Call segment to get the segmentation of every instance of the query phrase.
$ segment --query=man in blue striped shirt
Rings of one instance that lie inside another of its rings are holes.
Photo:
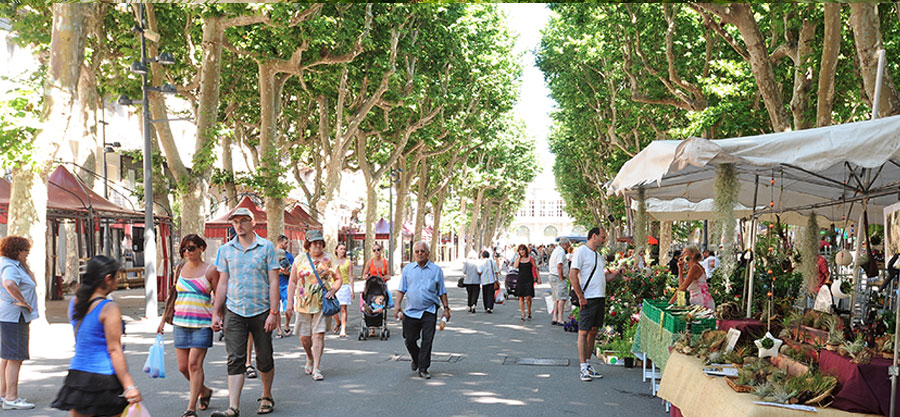
[[[257,367],[261,376],[263,391],[258,413],[267,414],[275,410],[271,390],[274,375],[274,364],[271,333],[280,323],[279,308],[280,296],[278,274],[280,268],[273,243],[258,236],[254,231],[254,221],[252,213],[249,209],[241,207],[234,210],[229,219],[238,236],[219,248],[217,255],[217,269],[221,275],[215,293],[212,328],[217,331],[224,326],[226,350],[228,354],[227,367],[229,395],[229,409],[212,413],[212,417],[234,417],[239,415],[239,403],[246,367],[248,335],[252,335],[257,354]]]

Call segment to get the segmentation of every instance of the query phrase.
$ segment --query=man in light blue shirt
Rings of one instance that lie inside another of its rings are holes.
[[[444,280],[443,271],[435,264],[429,261],[430,250],[427,243],[420,241],[413,246],[416,263],[412,263],[403,268],[400,286],[394,314],[396,318],[401,318],[401,305],[405,296],[408,300],[406,309],[402,311],[403,327],[403,336],[412,360],[411,368],[422,378],[427,379],[431,377],[428,371],[431,361],[431,352],[437,317],[437,310],[439,305],[443,306],[444,311],[443,316],[445,321],[450,320],[450,313]],[[420,337],[423,339],[420,347],[418,343]]]

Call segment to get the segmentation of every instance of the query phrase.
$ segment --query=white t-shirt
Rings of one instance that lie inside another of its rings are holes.
[[[566,252],[561,246],[557,246],[552,252],[550,256],[548,269],[551,275],[558,275],[558,270],[557,265],[562,264],[563,268],[563,274],[566,275],[568,269],[566,266]],[[567,278],[567,276],[563,276],[562,278]]]
[[[706,273],[707,278],[710,279],[713,273],[720,265],[720,260],[714,256],[710,256],[699,263],[702,265]]]
[[[605,260],[603,256],[587,247],[585,244],[576,249],[573,255],[571,267],[579,270],[579,283],[584,289],[585,299],[605,297],[606,282],[605,271]],[[586,289],[584,288],[593,269],[593,277]],[[598,263],[595,270],[595,263]]]

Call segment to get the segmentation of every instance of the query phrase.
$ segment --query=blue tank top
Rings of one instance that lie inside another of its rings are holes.
[[[114,371],[109,353],[103,324],[99,321],[99,316],[103,308],[110,300],[105,299],[99,301],[97,306],[87,313],[85,317],[75,336],[75,354],[71,361],[69,369],[105,375],[114,375]],[[79,321],[72,318],[74,311],[74,297],[69,307],[69,316],[73,329],[78,325]]]

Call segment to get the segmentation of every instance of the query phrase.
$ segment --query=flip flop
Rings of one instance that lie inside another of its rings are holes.
[[[269,397],[262,397],[257,400],[260,404],[257,411],[257,414],[271,414],[274,410],[274,400]]]
[[[313,367],[312,362],[308,361],[305,366],[304,369],[304,373],[307,375],[311,375],[313,371]]]
[[[200,396],[198,402],[199,402],[198,407],[198,409],[202,411],[208,409],[210,404],[213,392],[210,388],[208,395],[206,396]]]
[[[258,377],[258,374],[256,370],[253,366],[247,366],[245,373],[246,378],[253,379]]]

